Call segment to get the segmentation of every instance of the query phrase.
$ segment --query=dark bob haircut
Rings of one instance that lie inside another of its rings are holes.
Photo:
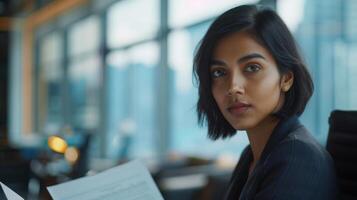
[[[219,109],[213,97],[211,86],[210,66],[214,49],[218,41],[224,37],[230,34],[241,31],[248,31],[256,41],[264,47],[271,53],[277,64],[278,70],[281,75],[291,71],[294,76],[293,84],[289,91],[285,94],[285,100],[281,109],[274,115],[280,118],[284,118],[295,115],[300,116],[303,112],[307,103],[313,92],[314,86],[310,75],[298,51],[294,38],[283,21],[273,10],[257,5],[244,5],[230,9],[218,17],[211,25],[199,45],[194,60],[193,72],[198,85],[199,98],[196,109],[198,116],[198,121],[200,125],[208,124],[208,136],[214,140],[229,137],[234,135],[236,131],[225,119]]]

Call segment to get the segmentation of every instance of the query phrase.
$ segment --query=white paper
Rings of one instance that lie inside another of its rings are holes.
[[[8,200],[25,200],[21,197],[16,193],[1,182],[0,183],[0,184],[4,192],[7,199]]]
[[[54,200],[127,200],[163,200],[163,199],[148,170],[138,161],[133,161],[126,164],[115,167],[90,177],[86,177],[53,186],[47,188],[53,199]]]

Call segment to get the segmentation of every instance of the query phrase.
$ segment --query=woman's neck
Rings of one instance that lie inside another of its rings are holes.
[[[253,154],[253,160],[252,167],[253,169],[255,165],[259,160],[266,144],[270,137],[274,129],[278,123],[279,119],[275,117],[268,117],[263,120],[255,127],[251,129],[247,130],[246,130],[250,144]]]

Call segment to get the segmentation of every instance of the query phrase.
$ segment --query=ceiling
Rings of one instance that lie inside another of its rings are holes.
[[[56,0],[0,0],[0,17],[10,17],[18,13],[36,10]]]

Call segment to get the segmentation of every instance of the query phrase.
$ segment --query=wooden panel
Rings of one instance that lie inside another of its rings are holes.
[[[33,123],[32,119],[33,113],[32,115],[33,109],[32,111],[33,103],[33,95],[32,97],[33,91],[32,86],[33,82],[32,69],[32,54],[33,34],[33,30],[29,28],[28,28],[26,29],[25,30],[24,36],[23,57],[23,71],[22,69],[23,75],[23,130],[25,134],[31,133],[32,131],[32,123]]]

